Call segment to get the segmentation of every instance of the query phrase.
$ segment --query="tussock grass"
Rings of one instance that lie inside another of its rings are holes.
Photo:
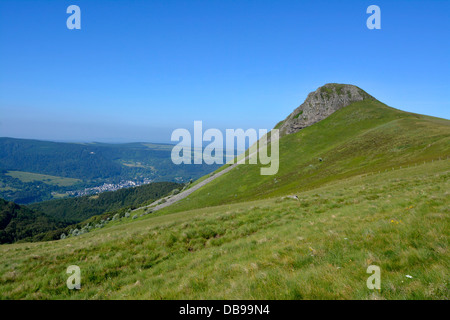
[[[343,178],[306,191],[296,191],[299,201],[277,196],[261,200],[203,208],[179,213],[147,215],[125,224],[117,222],[103,229],[69,239],[51,242],[0,245],[0,297],[4,299],[272,299],[449,299],[449,209],[448,184],[450,172],[449,162],[444,160],[373,175]],[[74,264],[81,268],[82,290],[67,290],[65,268]],[[381,267],[381,291],[366,288],[367,267],[373,264]]]
[[[241,165],[221,176],[177,203],[150,215],[142,216],[143,210],[135,212],[138,218],[126,222],[114,221],[104,228],[73,238],[52,242],[0,245],[0,297],[4,299],[449,299],[449,219],[450,131],[449,121],[404,112],[390,108],[376,100],[365,100],[346,107],[314,125],[280,139],[280,169],[276,176],[260,176],[258,165]],[[81,290],[67,290],[65,269],[70,265],[79,265],[82,277]],[[366,287],[368,265],[378,265],[381,269],[381,290],[371,290]],[[299,200],[284,197],[296,194]],[[430,162],[440,157],[445,160]]]

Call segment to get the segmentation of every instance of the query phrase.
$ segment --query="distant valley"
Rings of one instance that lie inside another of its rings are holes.
[[[91,143],[67,143],[7,138],[0,138],[0,198],[20,204],[26,204],[73,196],[90,195],[106,191],[112,191],[127,187],[131,187],[161,181],[169,181],[181,183],[196,179],[217,169],[220,165],[198,165],[194,166],[173,164],[170,157],[173,146],[168,144],[137,143],[119,144]]]
[[[172,182],[154,182],[142,186],[122,189],[117,191],[105,192],[92,196],[85,196],[47,201],[27,206],[17,204],[0,199],[0,244],[22,241],[40,241],[60,239],[62,233],[93,221],[110,221],[114,215],[124,213],[140,206],[148,204],[164,196],[180,191],[186,185]]]

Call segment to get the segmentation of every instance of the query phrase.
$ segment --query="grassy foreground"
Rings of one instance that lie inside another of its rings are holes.
[[[300,200],[284,199],[280,196],[256,201],[224,205],[177,213],[146,216],[128,223],[120,222],[103,229],[72,238],[53,242],[0,245],[0,299],[255,299],[448,299],[450,295],[449,276],[450,264],[448,245],[450,232],[449,215],[449,191],[450,160],[442,160],[367,176],[356,176],[330,182],[313,189],[296,193]],[[81,290],[69,290],[66,286],[66,267],[77,264],[81,269]],[[366,288],[367,275],[366,270],[369,265],[378,265],[381,269],[381,291]]]

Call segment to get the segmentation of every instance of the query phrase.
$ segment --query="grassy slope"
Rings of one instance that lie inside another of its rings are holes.
[[[382,299],[449,298],[448,270],[450,265],[448,247],[450,231],[448,185],[450,165],[446,157],[449,152],[449,121],[405,113],[375,102],[354,104],[337,112],[327,119],[296,134],[283,137],[280,142],[281,165],[275,181],[273,176],[260,176],[257,165],[243,165],[191,195],[188,200],[157,214],[140,218],[130,223],[113,223],[106,228],[77,237],[54,242],[5,245],[0,247],[0,297],[5,298],[244,298],[259,298],[294,299],[303,298]],[[366,288],[366,269],[371,264],[380,265],[382,272],[382,291],[375,292]],[[65,287],[67,265],[78,264],[82,271],[82,290],[70,291]],[[283,200],[281,195],[297,193],[302,200]],[[440,157],[446,160],[429,162]],[[366,176],[367,171],[376,173]]]
[[[19,240],[26,241],[31,241],[33,240],[38,241],[42,239],[39,235],[42,233],[59,228],[65,227],[65,224],[50,216],[40,212],[33,211],[26,207],[18,205],[17,204],[0,199],[0,243],[12,243]]]
[[[347,177],[393,168],[392,167],[417,163],[450,155],[450,121],[442,119],[413,114],[390,108],[378,101],[366,101],[355,103],[335,113],[326,119],[297,133],[280,138],[280,170],[275,176],[260,176],[260,165],[243,165],[212,182],[186,199],[169,208],[165,212],[174,212],[209,206],[253,200],[292,193],[317,187],[323,184]],[[324,159],[321,163],[318,158]]]
[[[64,186],[71,186],[82,181],[78,179],[61,177],[48,175],[19,171],[8,171],[7,175],[20,180],[23,182],[29,182],[40,181],[50,185]]]
[[[112,226],[74,238],[53,242],[5,245],[0,247],[0,298],[170,298],[225,298],[229,299],[260,298],[291,299],[305,298],[386,299],[449,298],[448,272],[450,264],[447,248],[450,234],[448,197],[450,168],[448,159],[373,175],[343,179],[301,194],[301,201],[284,200],[280,197],[159,216],[148,216],[126,224]],[[66,268],[73,264],[80,266],[82,274],[82,290],[72,292],[66,288]],[[381,291],[368,290],[366,268],[373,264],[381,267]]]

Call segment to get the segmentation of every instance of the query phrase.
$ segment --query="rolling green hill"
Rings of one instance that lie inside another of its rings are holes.
[[[167,210],[171,212],[216,205],[268,198],[312,189],[327,183],[354,176],[381,171],[390,170],[394,167],[413,165],[434,159],[447,158],[450,154],[450,121],[401,111],[391,108],[376,100],[367,100],[356,102],[334,113],[325,119],[296,133],[284,136],[280,140],[280,162],[278,174],[271,176],[260,176],[260,165],[252,165],[244,164],[218,178]]]
[[[40,240],[43,238],[38,236],[39,235],[54,229],[65,227],[67,224],[60,221],[48,215],[42,213],[38,211],[34,211],[28,208],[0,199],[0,244],[5,243],[12,243],[20,240],[25,241]]]
[[[8,245],[0,245],[0,297],[7,299],[450,299],[449,281],[450,259],[448,248],[450,232],[449,210],[450,144],[450,121],[396,110],[374,99],[365,99],[341,108],[322,120],[297,132],[284,135],[280,140],[280,169],[275,176],[260,176],[259,165],[240,165],[209,183],[182,200],[153,214],[142,215],[146,208],[134,212],[136,219],[128,218],[113,222],[101,229],[59,241]],[[66,268],[70,265],[79,265],[82,275],[81,290],[68,290]],[[370,290],[366,285],[370,264],[381,268],[381,290]]]
[[[137,187],[123,189],[111,192],[106,192],[96,195],[48,201],[28,206],[23,206],[0,199],[0,243],[13,243],[19,241],[46,241],[60,238],[61,234],[91,222],[112,217],[115,213],[124,212],[158,199],[168,194],[175,189],[180,189],[185,185],[172,182],[157,182]]]

